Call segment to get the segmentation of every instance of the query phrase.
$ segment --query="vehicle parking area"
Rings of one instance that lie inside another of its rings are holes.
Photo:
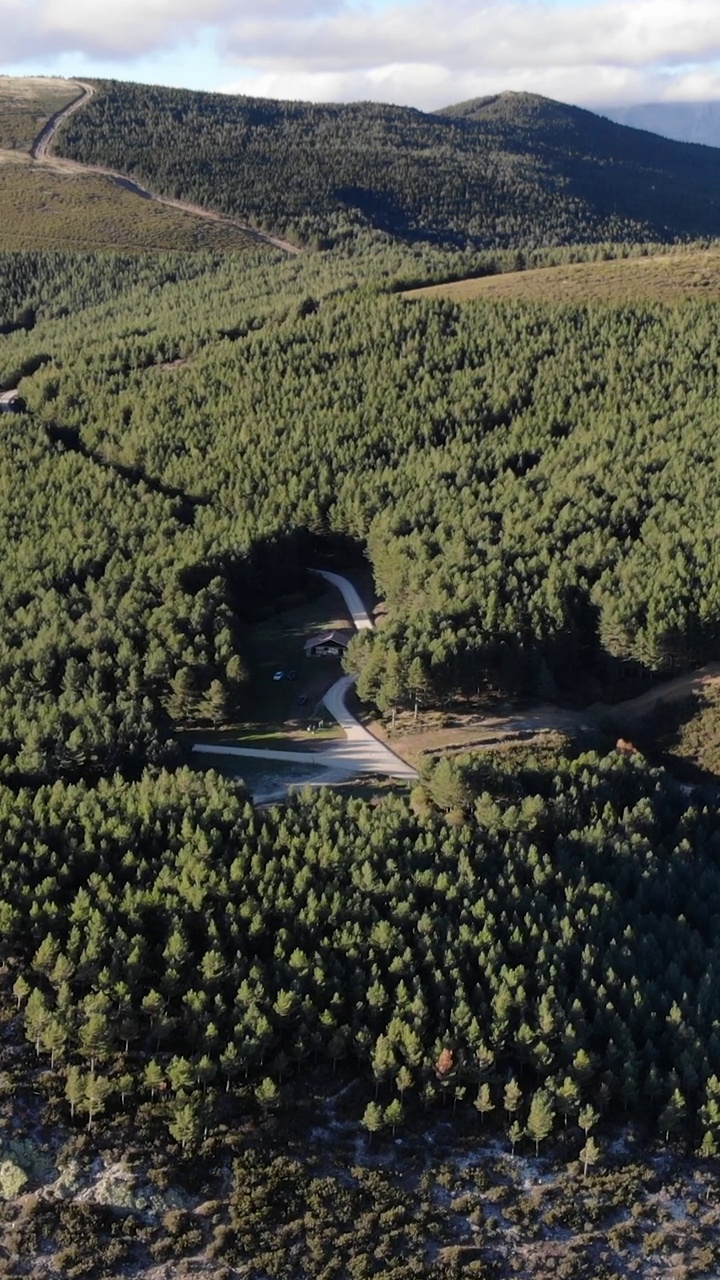
[[[342,673],[341,659],[327,656],[307,656],[304,650],[305,642],[314,635],[335,630],[351,633],[352,625],[337,591],[329,588],[314,599],[274,615],[245,629],[244,640],[251,677],[246,712],[243,716],[243,737],[261,740],[277,734],[293,741],[317,742],[318,737],[342,737],[342,732],[330,719],[322,704],[323,694]],[[322,719],[323,727],[313,729]]]

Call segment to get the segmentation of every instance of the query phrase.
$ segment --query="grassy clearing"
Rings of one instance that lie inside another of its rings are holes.
[[[401,754],[404,759],[419,769],[436,754],[445,755],[483,750],[515,750],[531,742],[545,745],[565,739],[564,734],[574,735],[589,716],[553,707],[522,709],[497,701],[480,710],[469,712],[458,710],[420,712],[416,722],[412,712],[402,712],[397,717],[395,727],[384,721],[368,721],[368,727],[375,735]]]
[[[198,730],[187,736],[190,740],[267,748],[315,751],[327,742],[343,738],[342,730],[332,721],[322,705],[322,696],[342,672],[340,660],[332,658],[307,658],[304,652],[304,643],[311,635],[336,629],[352,635],[352,623],[337,592],[328,588],[318,597],[287,608],[262,621],[244,628],[243,646],[250,672],[249,689],[241,723],[229,724],[218,730]],[[296,679],[275,681],[272,676],[278,671],[296,672]]]
[[[276,762],[248,759],[230,755],[203,755],[194,753],[188,755],[187,763],[198,772],[216,772],[227,778],[243,782],[251,796],[261,798],[265,796],[279,795],[291,787],[300,786],[323,776],[323,768],[309,762],[307,766],[291,763],[286,765]],[[331,777],[328,770],[328,782]]]
[[[238,229],[181,212],[131,194],[112,179],[99,175],[64,173],[33,163],[20,152],[0,151],[0,250],[114,250],[126,252],[160,251],[241,250],[258,245]]]
[[[409,291],[402,296],[409,299],[440,297],[460,302],[482,299],[489,301],[525,301],[574,304],[599,303],[618,305],[631,301],[656,301],[671,304],[688,298],[720,300],[720,248],[706,250],[681,251],[643,258],[622,259],[604,262],[572,264],[467,280]]]
[[[0,76],[0,148],[27,151],[48,120],[58,111],[79,97],[80,89],[75,82],[59,79],[39,77],[25,77],[21,78]]]
[[[246,629],[245,640],[251,675],[251,694],[245,717],[246,736],[253,739],[255,745],[277,745],[276,734],[293,739],[298,730],[306,731],[309,725],[329,718],[318,705],[330,685],[342,674],[340,660],[331,658],[307,658],[304,653],[304,643],[310,636],[330,630],[340,630],[352,634],[352,625],[337,591],[329,589],[316,598],[278,613]],[[273,681],[274,672],[297,672],[297,680]],[[335,727],[328,736],[343,736]],[[297,700],[301,697],[308,699],[302,708]]]

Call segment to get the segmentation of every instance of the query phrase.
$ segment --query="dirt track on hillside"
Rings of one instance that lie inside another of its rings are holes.
[[[103,166],[89,165],[53,155],[50,148],[59,128],[73,114],[84,106],[94,94],[94,88],[90,85],[77,81],[81,93],[78,98],[51,117],[31,146],[29,154],[33,160],[63,174],[78,174],[87,173],[108,177],[133,194],[190,215],[232,227],[245,233],[248,238],[294,255],[299,255],[303,250],[283,239],[263,232],[240,221],[204,207],[161,195],[151,191],[126,175]]]

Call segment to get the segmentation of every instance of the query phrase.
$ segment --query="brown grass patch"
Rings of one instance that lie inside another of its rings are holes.
[[[79,96],[81,88],[74,82],[58,78],[28,77],[23,78],[0,76],[0,148],[27,151],[43,127],[52,116]]]
[[[138,197],[125,190],[111,178],[95,174],[63,173],[44,165],[36,165],[20,152],[0,151],[0,250],[114,250],[127,252],[216,250],[233,251],[256,247],[258,243],[233,226],[200,218]]]
[[[563,304],[599,303],[617,305],[633,301],[653,301],[671,304],[690,298],[720,300],[720,248],[706,250],[684,250],[647,257],[565,265],[504,274],[411,290],[401,295],[408,300],[439,297],[461,302],[482,299],[488,301],[521,301]]]

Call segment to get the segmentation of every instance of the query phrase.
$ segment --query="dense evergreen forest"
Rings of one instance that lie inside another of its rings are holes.
[[[119,264],[7,255],[4,264],[10,306],[2,350],[4,386],[20,382],[31,417],[2,423],[10,499],[5,514],[15,530],[19,575],[4,578],[8,617],[28,608],[28,622],[6,638],[4,755],[28,769],[22,725],[43,737],[45,714],[56,717],[68,660],[87,663],[100,633],[78,640],[66,609],[67,592],[77,592],[80,633],[89,599],[100,596],[121,659],[93,658],[128,698],[132,687],[163,738],[161,707],[240,707],[243,635],[259,581],[279,594],[306,586],[302,566],[324,540],[341,536],[366,549],[387,611],[386,625],[350,655],[362,695],[383,708],[500,692],[592,698],[620,687],[623,671],[671,674],[717,655],[720,601],[717,563],[716,428],[718,336],[715,305],[593,307],[404,301],[387,290],[395,276],[422,263],[389,246],[371,245],[366,251],[273,262],[266,254]],[[57,513],[67,509],[63,538],[47,542],[49,495]],[[116,601],[130,592],[127,621],[121,621]]]
[[[455,246],[524,248],[545,244],[651,238],[662,240],[718,233],[720,209],[720,151],[680,144],[611,123],[591,113],[528,94],[509,94],[432,115],[409,109],[366,103],[342,106],[273,101],[103,81],[91,103],[70,120],[58,139],[57,151],[81,162],[101,164],[133,175],[157,191],[222,210],[268,230],[279,231],[303,244],[336,242],[367,226],[408,238]]]
[[[311,790],[273,807],[254,806],[244,786],[186,766],[183,731],[241,724],[254,683],[252,628],[317,590],[308,565],[368,565],[383,606],[381,625],[352,641],[347,661],[363,700],[385,714],[403,707],[479,706],[495,696],[587,703],[720,657],[720,499],[716,490],[720,327],[714,302],[553,304],[404,298],[408,285],[559,262],[648,254],[643,234],[665,239],[714,228],[715,156],[655,140],[633,185],[637,134],[528,95],[504,95],[431,116],[397,109],[274,104],[107,84],[67,128],[66,149],[316,245],[292,259],[269,249],[194,254],[0,253],[0,389],[19,389],[24,410],[0,415],[0,842],[0,1031],[7,1046],[0,1089],[7,1136],[0,1148],[0,1200],[42,1180],[19,1141],[51,1125],[75,1155],[139,1140],[164,1158],[157,1186],[210,1167],[226,1205],[207,1209],[216,1263],[281,1280],[509,1274],[496,1249],[467,1260],[425,1248],[448,1224],[417,1168],[392,1186],[382,1156],[394,1143],[463,1132],[512,1158],[559,1148],[581,1178],[607,1158],[621,1125],[662,1147],[714,1160],[720,1143],[718,795],[710,786],[690,789],[636,755],[582,749],[427,759],[416,788],[371,797]],[[92,1216],[37,1200],[12,1221],[22,1251],[42,1256],[54,1231],[67,1243],[60,1275],[119,1275],[143,1217]],[[339,1105],[374,1169],[293,1162],[287,1118],[299,1100],[332,1137]],[[156,1259],[206,1239],[175,1205]],[[83,1256],[83,1239],[103,1221],[108,1252]],[[689,1274],[706,1275],[719,1255],[710,1248]],[[566,1205],[550,1225],[584,1227]],[[609,1264],[572,1275],[624,1275]],[[268,1154],[285,1125],[288,1150]]]
[[[3,849],[0,908],[11,985],[43,1087],[89,1119],[121,1107],[124,1114],[162,1094],[157,1118],[183,1146],[197,1143],[203,1125],[227,1114],[232,1091],[261,1112],[281,1105],[284,1078],[312,1072],[319,1062],[356,1064],[367,1082],[366,1128],[397,1127],[417,1106],[472,1105],[509,1129],[513,1146],[526,1135],[538,1144],[589,1107],[588,1131],[605,1115],[644,1114],[667,1136],[680,1135],[710,1155],[720,1139],[720,1050],[717,983],[719,890],[717,814],[641,763],[589,755],[541,766],[530,758],[515,776],[486,762],[465,767],[463,808],[446,819],[448,768],[440,764],[428,782],[429,800],[387,799],[378,809],[325,792],[263,814],[214,775],[147,773],[135,783],[61,784],[0,794]]]

